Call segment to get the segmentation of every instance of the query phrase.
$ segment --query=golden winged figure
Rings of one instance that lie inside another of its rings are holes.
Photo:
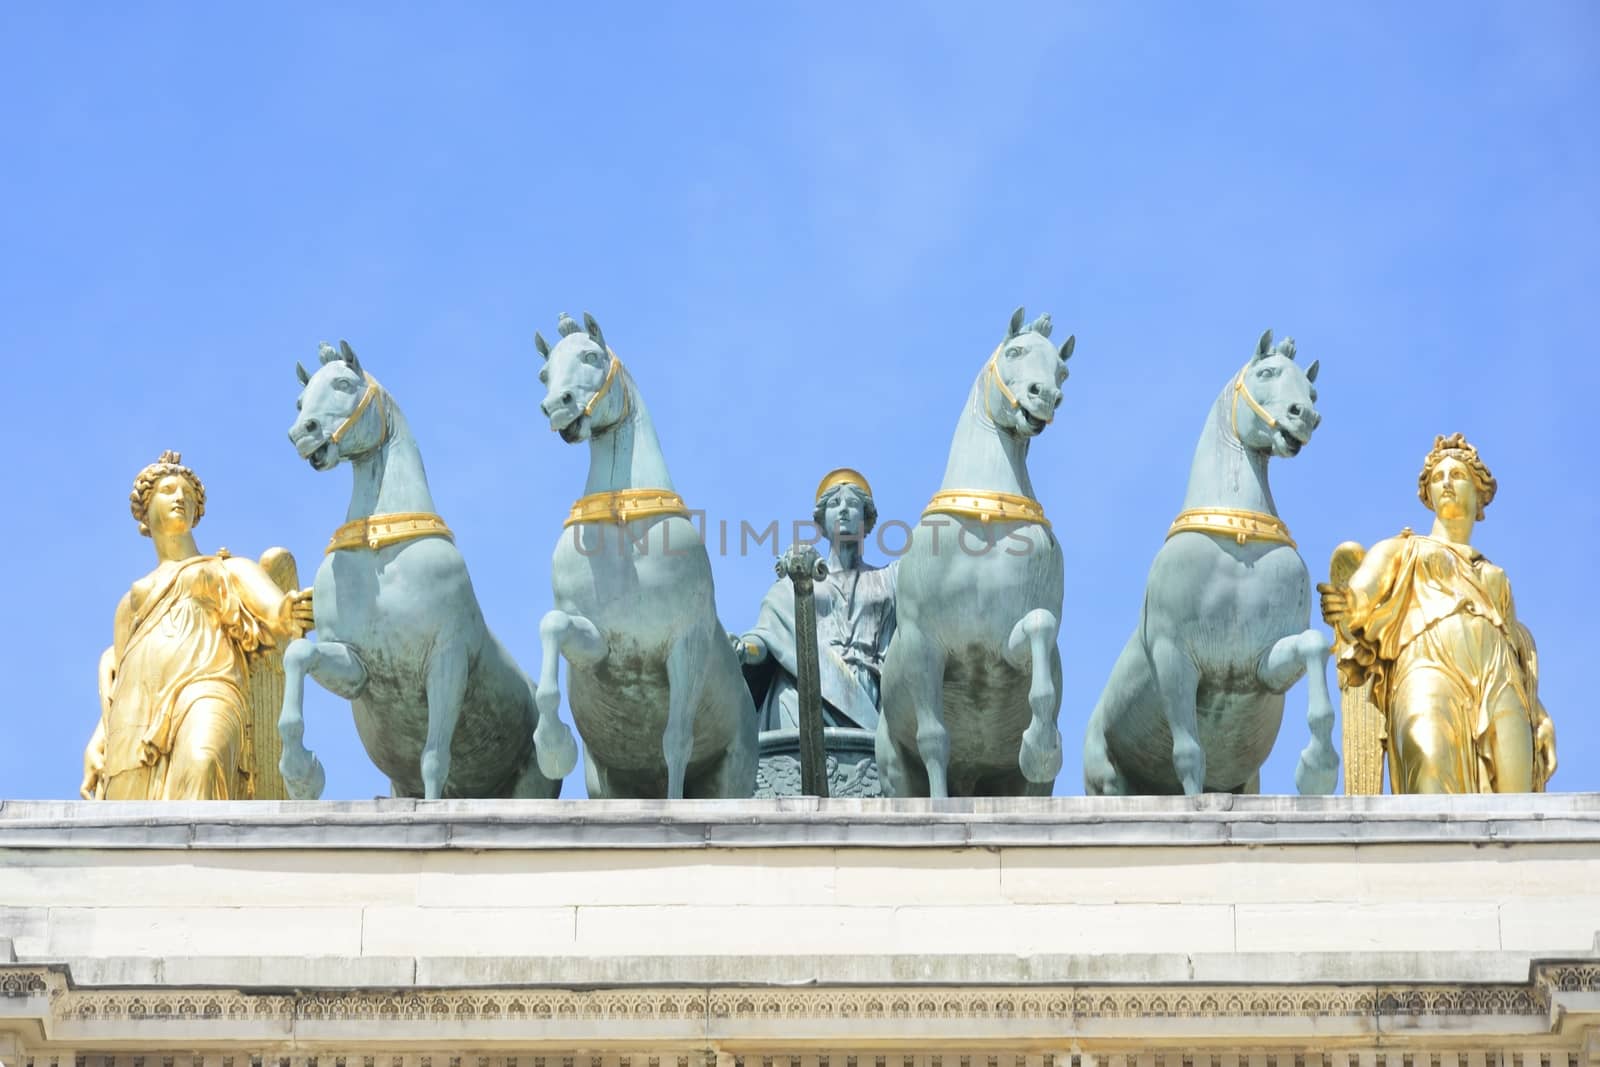
[[[279,798],[286,796],[277,768],[278,743],[276,720],[283,693],[282,649],[311,626],[310,591],[299,591],[295,560],[285,548],[269,549],[258,562],[221,551],[200,554],[191,532],[205,512],[205,487],[177,452],[167,452],[137,476],[129,502],[141,532],[154,540],[158,561],[156,568],[133,584],[116,608],[113,643],[101,657],[99,671],[100,721],[85,752],[81,795],[90,799],[169,800]]]
[[[1553,723],[1538,697],[1537,652],[1531,633],[1517,618],[1506,574],[1469,543],[1472,529],[1495,494],[1498,485],[1472,445],[1456,434],[1437,438],[1419,476],[1418,495],[1436,518],[1427,536],[1406,529],[1366,550],[1352,541],[1337,546],[1330,562],[1330,582],[1321,586],[1323,618],[1332,626],[1344,709],[1344,747],[1347,793],[1381,793],[1385,761],[1393,793],[1543,791],[1557,765]]]

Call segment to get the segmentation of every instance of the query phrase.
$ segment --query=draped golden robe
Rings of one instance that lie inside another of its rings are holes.
[[[109,799],[154,800],[229,799],[243,756],[249,677],[248,654],[274,643],[269,622],[252,611],[225,556],[196,556],[156,574],[154,584],[134,608],[128,636],[112,674],[109,692],[104,695],[104,796]]]
[[[1523,791],[1541,789],[1551,770],[1535,765],[1534,734],[1545,713],[1537,698],[1536,658],[1530,633],[1516,620],[1510,587],[1504,572],[1474,548],[1407,532],[1376,544],[1349,580],[1348,613],[1340,621],[1340,684],[1351,689],[1371,681],[1373,702],[1383,711],[1391,783],[1395,793]]]

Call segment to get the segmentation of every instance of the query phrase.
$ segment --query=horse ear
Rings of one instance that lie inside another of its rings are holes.
[[[584,312],[584,323],[587,334],[603,351],[608,349],[600,327],[598,323],[590,313]]]
[[[340,358],[353,370],[360,373],[361,369],[357,355],[347,341],[341,339],[339,346]]]
[[[1075,348],[1075,335],[1069,335],[1060,348],[1060,357],[1063,362],[1067,361],[1071,356]]]
[[[1308,382],[1315,383],[1320,367],[1320,360],[1314,360],[1307,370],[1306,375]]]
[[[319,360],[322,366],[341,358],[338,350],[325,342],[319,342]]]
[[[301,363],[297,360],[296,365],[296,372],[299,382],[303,385],[309,384],[310,379],[310,375]]]
[[[1258,342],[1254,360],[1259,360],[1264,358],[1270,354],[1272,346],[1272,332],[1270,328],[1263,332]]]
[[[1017,336],[1021,332],[1022,326],[1025,316],[1025,308],[1019,305],[1014,312],[1010,320],[1009,329],[1007,335],[1007,339]]]
[[[550,353],[550,347],[540,332],[536,331],[534,338],[534,343],[537,350],[544,359],[548,360]]]

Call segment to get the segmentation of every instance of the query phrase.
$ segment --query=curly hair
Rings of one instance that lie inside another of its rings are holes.
[[[842,492],[848,491],[854,494],[861,500],[863,509],[863,536],[870,533],[877,523],[877,508],[871,495],[853,483],[840,483],[832,486],[817,499],[814,509],[813,518],[818,529],[825,529],[824,518],[829,503]]]
[[[1463,434],[1456,433],[1448,436],[1437,435],[1432,449],[1426,457],[1418,479],[1418,495],[1425,506],[1432,507],[1428,496],[1428,483],[1433,470],[1446,458],[1456,459],[1467,467],[1477,491],[1478,507],[1476,518],[1479,522],[1485,518],[1485,509],[1495,496],[1498,484],[1489,469],[1482,461],[1475,447],[1466,440]]]
[[[137,475],[129,498],[131,511],[143,536],[152,536],[147,520],[150,498],[157,484],[164,478],[175,475],[184,477],[194,489],[196,500],[196,510],[194,525],[198,524],[205,511],[205,490],[202,482],[192,470],[181,463],[181,453],[169,450],[163,452],[156,462],[146,466]]]

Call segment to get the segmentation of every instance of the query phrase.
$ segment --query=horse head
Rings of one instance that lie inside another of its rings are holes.
[[[566,443],[577,443],[600,435],[621,421],[626,411],[626,391],[617,380],[621,363],[606,344],[598,322],[586,311],[582,328],[564,312],[558,322],[560,339],[553,349],[537,331],[534,345],[546,361],[538,376],[548,390],[539,408]]]
[[[1302,370],[1295,361],[1295,343],[1291,337],[1274,344],[1270,328],[1261,335],[1256,351],[1249,363],[1235,377],[1222,398],[1230,410],[1230,426],[1235,437],[1246,449],[1286,458],[1295,456],[1309,441],[1321,418],[1315,407],[1317,393],[1314,385],[1319,369],[1319,360]]]
[[[321,366],[313,375],[297,362],[296,371],[303,388],[295,404],[298,414],[288,433],[297,451],[317,471],[331,470],[344,460],[364,455],[380,446],[388,434],[386,399],[376,381],[363,370],[353,349],[342,339],[337,349],[325,343],[319,345]]]
[[[1061,402],[1061,387],[1068,375],[1067,364],[1075,345],[1075,336],[1070,336],[1058,349],[1048,341],[1052,327],[1049,314],[1042,315],[1031,323],[1024,323],[1024,309],[1020,306],[1013,314],[1005,337],[981,372],[978,384],[985,413],[1001,431],[1023,438],[1037,437],[1052,420]]]

